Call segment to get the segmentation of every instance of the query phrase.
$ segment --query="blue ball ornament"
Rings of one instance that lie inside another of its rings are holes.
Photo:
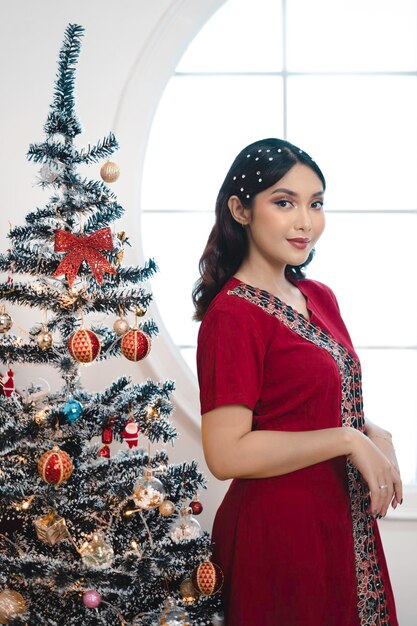
[[[69,398],[62,408],[62,412],[65,416],[67,421],[70,423],[76,422],[82,413],[84,409],[83,405],[78,401],[72,398]]]

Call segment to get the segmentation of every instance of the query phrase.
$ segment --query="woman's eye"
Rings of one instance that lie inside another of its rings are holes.
[[[291,201],[286,200],[280,200],[275,202],[276,205],[283,208],[290,208],[288,207],[292,206],[290,202]]]
[[[312,203],[311,207],[314,209],[322,209],[324,205],[324,201],[319,200]]]

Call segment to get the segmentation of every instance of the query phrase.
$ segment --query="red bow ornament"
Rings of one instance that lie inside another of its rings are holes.
[[[68,253],[60,263],[53,275],[55,277],[66,274],[69,286],[71,287],[79,270],[81,264],[84,259],[88,263],[97,282],[101,285],[103,280],[103,273],[115,274],[116,270],[100,251],[113,249],[113,244],[111,231],[109,227],[105,227],[88,235],[82,235],[78,236],[67,231],[61,230],[55,231],[55,235],[54,248],[55,252],[66,252]]]

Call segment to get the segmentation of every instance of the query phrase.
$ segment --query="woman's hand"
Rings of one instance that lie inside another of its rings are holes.
[[[351,453],[347,455],[350,460],[359,471],[370,489],[370,513],[376,515],[385,516],[391,502],[395,504],[402,501],[403,496],[401,479],[397,464],[395,465],[379,446],[377,446],[371,438],[356,430],[352,430],[352,449]],[[387,440],[383,440],[388,454],[395,454],[392,447]]]
[[[392,464],[400,476],[400,471],[391,433],[371,422],[367,419],[366,428],[366,434],[388,459]],[[402,503],[402,499],[398,501],[396,497],[394,497],[391,503],[394,510],[397,506],[397,505]]]

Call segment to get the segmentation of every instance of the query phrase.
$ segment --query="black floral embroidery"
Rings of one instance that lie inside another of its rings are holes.
[[[227,295],[233,295],[243,298],[260,307],[268,313],[276,317],[288,328],[306,340],[327,351],[334,359],[338,366],[341,379],[341,421],[343,426],[355,428],[363,432],[364,425],[360,362],[355,358],[325,330],[308,320],[294,309],[269,292],[241,283],[234,288],[227,291]],[[366,512],[369,506],[369,497],[358,470],[348,461],[346,465],[351,505],[356,569],[358,603],[357,607],[361,626],[390,626],[383,582],[376,550],[373,517]]]

